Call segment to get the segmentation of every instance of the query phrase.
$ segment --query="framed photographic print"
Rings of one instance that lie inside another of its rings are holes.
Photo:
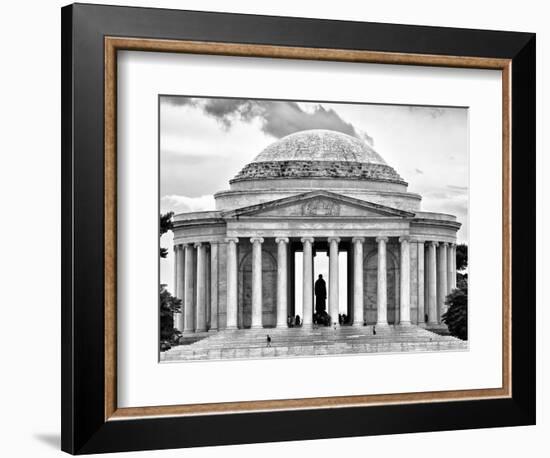
[[[535,424],[535,34],[91,5],[71,5],[62,9],[63,214],[62,395],[62,449],[74,454]]]

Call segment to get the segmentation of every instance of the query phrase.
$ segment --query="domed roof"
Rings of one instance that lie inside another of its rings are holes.
[[[382,164],[386,164],[380,155],[364,141],[341,132],[319,129],[296,132],[284,137],[266,147],[252,162],[293,161],[331,161]]]
[[[284,137],[265,148],[252,162],[248,164],[231,180],[230,184],[243,181],[289,178],[325,179],[330,178],[357,180],[380,181],[406,184],[393,168],[385,163],[381,156],[371,147],[362,140],[340,132],[319,129],[302,131]]]

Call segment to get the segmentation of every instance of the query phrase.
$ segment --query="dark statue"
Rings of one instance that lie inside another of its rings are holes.
[[[327,296],[326,283],[320,274],[318,279],[315,283],[314,289],[315,295],[315,310],[318,315],[322,315],[326,310],[326,300]]]

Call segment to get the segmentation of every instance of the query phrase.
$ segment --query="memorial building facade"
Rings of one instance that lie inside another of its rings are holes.
[[[314,326],[314,256],[326,253],[329,257],[327,310],[335,327],[339,326],[339,310],[346,309],[350,326],[437,326],[446,310],[445,297],[456,285],[456,235],[461,225],[453,215],[422,211],[421,196],[407,191],[408,184],[372,147],[360,139],[338,132],[326,130],[308,130],[289,135],[268,146],[230,181],[228,189],[215,194],[216,210],[174,215],[173,221],[175,264],[175,295],[183,301],[182,312],[175,315],[175,327],[185,334],[212,332],[225,329],[284,328],[288,326],[288,316],[296,316],[297,302],[301,303],[301,327],[308,328]],[[348,252],[346,274],[339,272],[338,255],[343,251]],[[303,260],[300,272],[296,272],[295,255],[302,251]],[[347,282],[345,304],[339,304],[343,279]],[[296,281],[301,281],[302,297],[295,298]]]

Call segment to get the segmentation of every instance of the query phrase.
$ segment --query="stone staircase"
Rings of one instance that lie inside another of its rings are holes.
[[[193,343],[177,346],[161,354],[161,361],[206,360],[213,360],[285,357],[374,353],[418,352],[433,351],[462,351],[468,349],[468,342],[449,336],[443,336],[417,326],[391,326],[385,327],[376,326],[376,334],[373,334],[373,326],[362,327],[342,326],[335,329],[324,327],[308,329],[300,328],[288,328],[224,330],[212,333],[206,337]],[[267,335],[271,336],[271,346],[267,348]]]

